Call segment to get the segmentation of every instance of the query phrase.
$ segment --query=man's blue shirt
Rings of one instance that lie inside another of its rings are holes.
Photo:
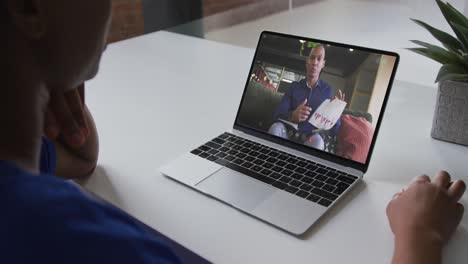
[[[311,116],[319,106],[327,99],[332,99],[334,95],[332,88],[324,81],[319,79],[315,88],[311,90],[308,86],[305,79],[298,82],[293,82],[288,90],[283,97],[274,115],[274,120],[280,119],[288,120],[291,113],[296,110],[299,105],[303,103],[307,97],[307,105],[312,108]],[[298,131],[301,133],[309,133],[317,128],[309,123],[308,121],[298,123]],[[330,131],[335,134],[336,134],[341,124],[341,118]]]
[[[0,161],[0,209],[2,213],[0,219],[0,239],[1,263],[179,263],[178,259],[164,242],[150,232],[148,228],[122,211],[104,202],[99,201],[85,193],[75,184],[56,177],[52,173],[55,169],[56,156],[53,144],[44,138],[41,154],[41,171],[40,175],[34,175],[6,161]]]

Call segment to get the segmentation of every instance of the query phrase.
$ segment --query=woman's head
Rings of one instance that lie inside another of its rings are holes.
[[[72,88],[96,75],[102,52],[105,48],[108,28],[110,23],[111,0],[0,0],[0,15],[3,10],[2,18],[8,20],[1,29],[7,35],[8,47],[7,52],[18,52],[29,55],[22,60],[10,62],[9,66],[13,63],[29,63],[41,81],[45,83],[49,90],[66,89]]]

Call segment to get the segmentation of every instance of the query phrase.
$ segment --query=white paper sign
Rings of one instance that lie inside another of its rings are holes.
[[[326,99],[317,109],[312,115],[310,119],[309,118],[309,123],[321,130],[329,130],[334,126],[341,116],[347,104],[346,102],[341,100],[335,99],[334,100]]]

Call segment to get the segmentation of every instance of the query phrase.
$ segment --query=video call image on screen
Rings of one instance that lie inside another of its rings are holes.
[[[396,60],[397,57],[319,43],[265,33],[261,39],[239,113],[238,122],[242,125],[321,150],[361,163],[365,163]]]

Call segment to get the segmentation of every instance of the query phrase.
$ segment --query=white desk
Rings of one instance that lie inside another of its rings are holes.
[[[220,263],[388,263],[393,251],[393,238],[385,217],[385,207],[391,196],[412,177],[422,172],[429,173],[446,166],[459,176],[468,171],[466,160],[467,148],[429,139],[429,132],[435,88],[417,86],[398,82],[395,86],[374,155],[371,168],[362,187],[351,194],[350,199],[341,203],[302,239],[298,239],[168,179],[158,172],[159,166],[230,128],[233,122],[253,54],[253,50],[165,32],[158,32],[153,34],[111,45],[104,56],[99,77],[88,84],[87,102],[94,115],[100,135],[101,151],[99,166],[95,174],[84,183],[85,187],[211,261]],[[446,263],[465,263],[468,258],[468,218],[465,218],[460,228],[446,249]],[[406,110],[414,116],[415,122],[406,117]]]

